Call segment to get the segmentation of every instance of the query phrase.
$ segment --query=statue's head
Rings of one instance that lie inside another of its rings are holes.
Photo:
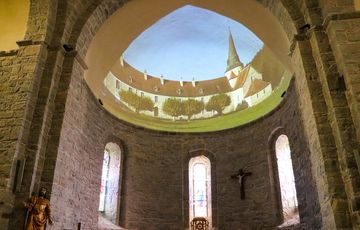
[[[46,198],[47,189],[45,187],[41,187],[39,191],[39,196],[42,197]]]

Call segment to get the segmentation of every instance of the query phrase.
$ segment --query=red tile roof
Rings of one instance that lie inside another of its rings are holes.
[[[179,97],[197,97],[216,94],[221,93],[226,93],[230,92],[234,90],[230,85],[226,77],[222,77],[211,80],[197,81],[194,88],[192,82],[186,81],[183,82],[183,86],[181,86],[179,81],[176,81],[164,79],[164,85],[161,84],[161,78],[155,77],[148,75],[146,81],[144,77],[144,73],[138,71],[127,63],[125,61],[123,67],[118,60],[115,65],[112,67],[111,72],[114,75],[121,81],[139,90],[150,93],[159,95]]]
[[[266,88],[270,83],[268,82],[262,81],[264,80],[254,79],[252,82],[252,83],[245,97],[251,96]]]

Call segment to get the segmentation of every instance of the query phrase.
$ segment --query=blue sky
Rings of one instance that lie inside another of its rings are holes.
[[[181,78],[186,81],[191,81],[193,77],[197,80],[205,80],[220,77],[224,75],[228,53],[228,45],[229,27],[231,30],[237,51],[241,61],[245,64],[251,61],[255,54],[262,48],[263,44],[259,38],[243,25],[229,18],[205,9],[187,5],[172,12],[158,21],[138,36],[130,45],[124,53],[124,59],[135,68],[140,71],[146,70],[148,74],[155,76],[163,75],[165,79],[179,80]]]

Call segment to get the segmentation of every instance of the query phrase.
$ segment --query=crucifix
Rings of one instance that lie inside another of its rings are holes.
[[[241,200],[244,200],[245,199],[244,182],[246,176],[249,176],[253,174],[250,172],[244,172],[244,170],[243,169],[239,169],[237,174],[231,175],[231,178],[234,179],[238,179],[238,182],[240,186],[240,196]]]

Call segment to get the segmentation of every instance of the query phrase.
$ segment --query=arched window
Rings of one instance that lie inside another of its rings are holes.
[[[108,143],[105,148],[103,161],[100,192],[99,205],[99,211],[102,217],[110,221],[115,224],[118,224],[119,208],[120,207],[119,202],[120,180],[121,155],[121,151],[118,145],[113,143]]]
[[[198,157],[191,158],[189,162],[189,207],[190,211],[189,215],[189,219],[190,223],[195,217],[202,217],[206,218],[209,222],[211,228],[212,223],[211,190],[211,165],[210,161],[207,157],[203,156],[196,156]]]
[[[297,223],[299,222],[298,205],[296,191],[294,174],[292,164],[291,153],[289,145],[289,141],[286,135],[280,135],[277,139],[275,144],[278,173],[280,188],[282,209],[284,221],[285,224]]]

